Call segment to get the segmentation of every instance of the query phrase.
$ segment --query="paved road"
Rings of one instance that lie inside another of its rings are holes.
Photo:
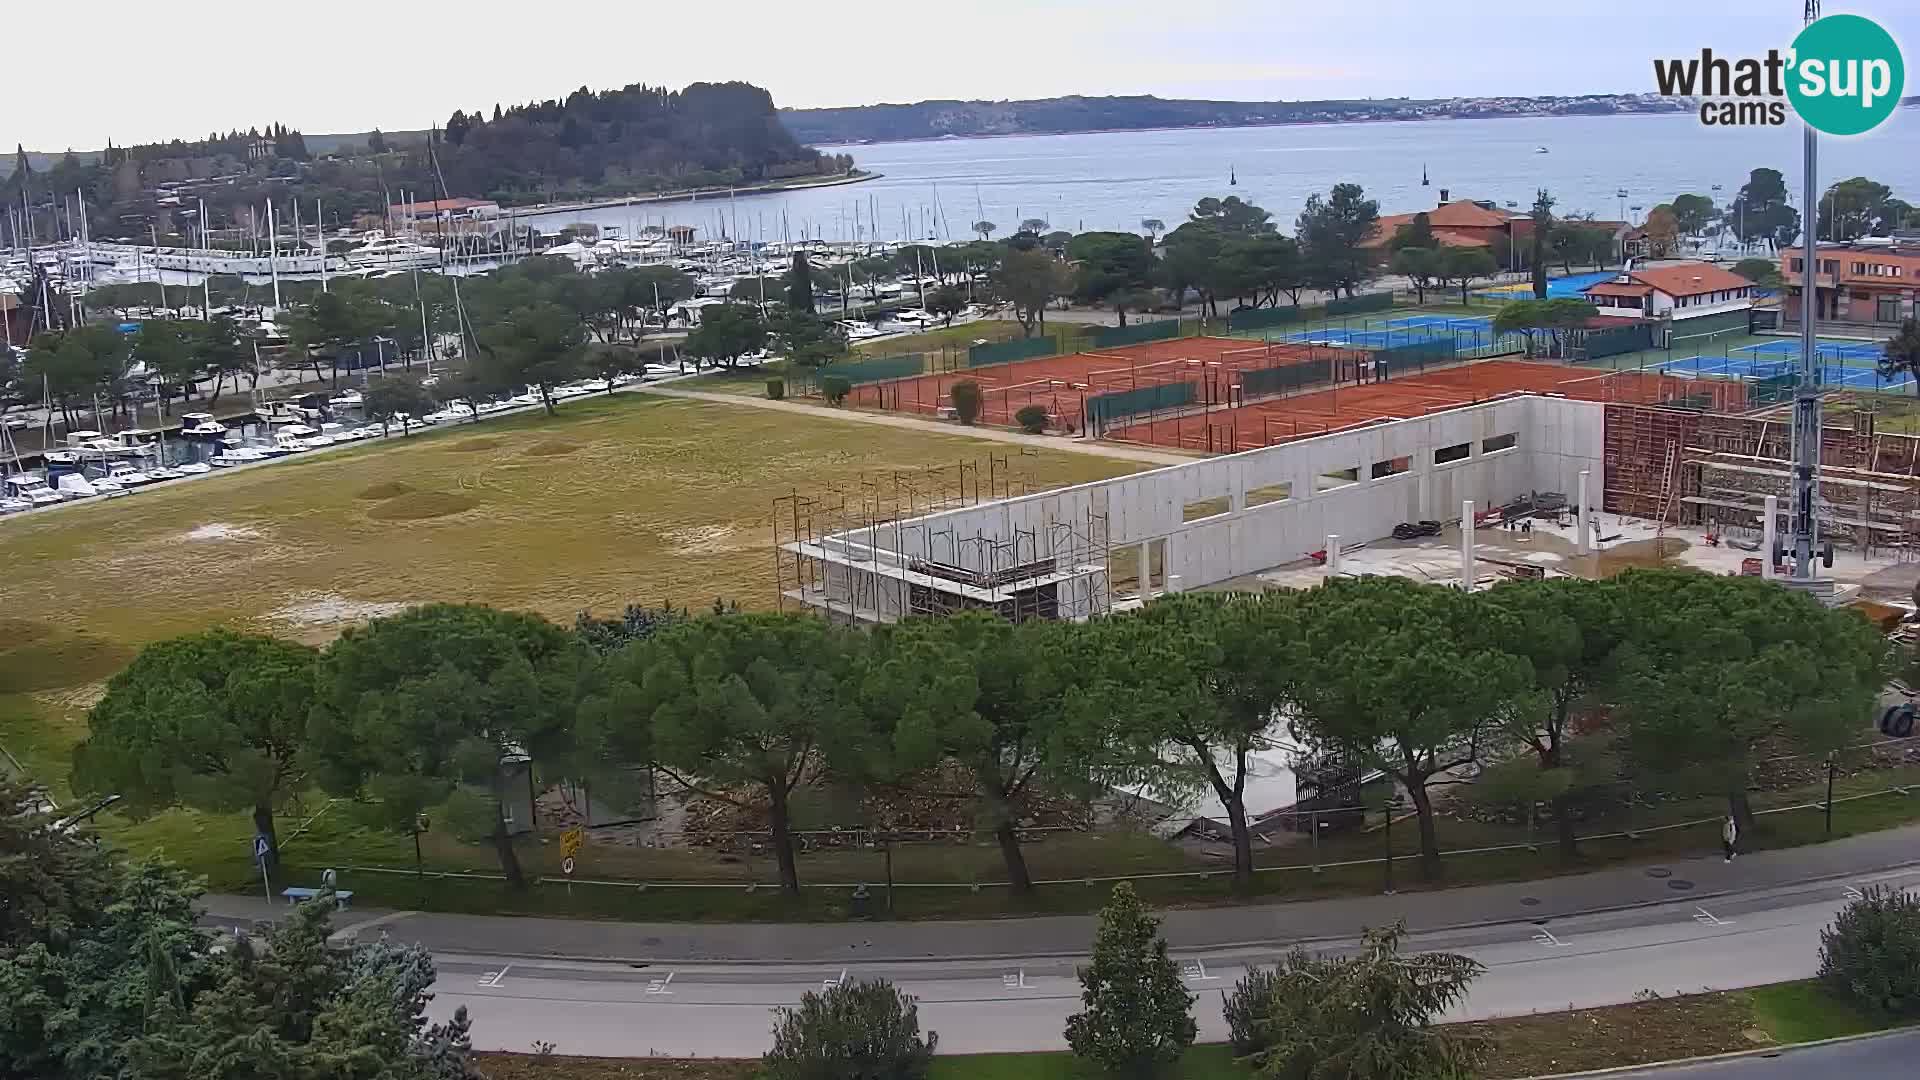
[[[616,1057],[652,1054],[750,1056],[765,1050],[774,1007],[793,1003],[802,992],[842,978],[885,977],[920,998],[923,1025],[940,1033],[942,1051],[954,1052],[1021,1051],[1059,1048],[1066,1017],[1080,1007],[1072,957],[872,962],[850,957],[845,964],[687,963],[646,964],[513,959],[502,954],[440,954],[436,1009],[442,1015],[464,1005],[474,1017],[477,1044],[489,1049],[523,1049],[537,1039],[552,1041],[565,1053]],[[1711,901],[1711,906],[1684,901],[1622,912],[1418,934],[1411,947],[1463,952],[1488,968],[1450,1019],[1474,1019],[1622,1003],[1649,989],[1666,996],[1805,978],[1817,969],[1818,934],[1844,902],[1846,885],[1829,883]],[[1283,948],[1270,946],[1216,950],[1176,949],[1205,1040],[1226,1038],[1220,997],[1251,965],[1273,963]],[[1920,868],[1884,876],[1891,884],[1920,887]],[[1322,951],[1345,951],[1352,941],[1318,942]],[[399,937],[409,933],[403,921],[388,926]]]
[[[604,1055],[754,1055],[766,1045],[772,1009],[833,978],[886,977],[922,998],[923,1021],[951,1052],[1058,1048],[1064,1018],[1078,1007],[1073,968],[1088,950],[1094,923],[1081,917],[938,923],[739,925],[637,924],[359,911],[342,916],[342,931],[422,942],[436,953],[442,976],[434,1009],[470,1008],[482,1047],[517,1051],[547,1039],[565,1053]],[[1874,883],[1920,888],[1920,827],[1721,862],[1718,858],[1616,869],[1568,878],[1392,896],[1166,913],[1165,932],[1196,993],[1203,1038],[1224,1037],[1218,997],[1251,964],[1268,963],[1293,943],[1332,951],[1350,947],[1361,927],[1405,919],[1413,931],[1412,948],[1464,951],[1489,967],[1455,1018],[1464,1019],[1620,1003],[1649,988],[1666,995],[1803,978],[1817,967],[1818,932],[1853,890]],[[208,922],[235,926],[266,913],[261,899],[218,897],[209,899]]]
[[[1681,1066],[1606,1074],[1609,1080],[1798,1080],[1820,1076],[1840,1080],[1907,1080],[1920,1074],[1920,1031],[1910,1030],[1861,1039]]]

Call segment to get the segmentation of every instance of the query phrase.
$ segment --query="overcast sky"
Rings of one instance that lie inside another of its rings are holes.
[[[156,140],[279,121],[314,133],[424,128],[461,109],[560,96],[574,88],[742,79],[767,87],[779,106],[840,106],[940,98],[1007,98],[1120,93],[1241,100],[1651,91],[1653,55],[1685,56],[1709,45],[1722,54],[1751,55],[1788,44],[1799,22],[1802,0],[1613,0],[1606,4],[1501,0],[987,0],[928,5],[896,0],[624,0],[430,4],[337,0],[316,4],[221,0],[86,0],[9,5],[1,30],[10,106],[0,114],[0,142],[44,151]],[[1920,60],[1920,0],[1829,0],[1825,8],[1875,17],[1902,41],[1910,65]]]

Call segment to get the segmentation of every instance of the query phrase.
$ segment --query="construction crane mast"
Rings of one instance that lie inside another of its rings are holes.
[[[1816,239],[1819,213],[1817,186],[1817,139],[1815,129],[1803,120],[1804,160],[1803,185],[1803,241],[1801,338],[1792,427],[1793,485],[1789,542],[1792,561],[1790,581],[1805,586],[1814,580],[1814,562],[1819,546],[1817,514],[1818,482],[1822,422],[1816,332],[1818,263]],[[1804,21],[1809,25],[1820,17],[1820,0],[1805,0]]]

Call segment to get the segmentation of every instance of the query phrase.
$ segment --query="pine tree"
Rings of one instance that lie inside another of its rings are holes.
[[[1079,970],[1084,1011],[1069,1018],[1065,1033],[1074,1054],[1117,1076],[1144,1079],[1158,1075],[1179,1060],[1195,1039],[1198,1027],[1189,1012],[1195,998],[1187,993],[1159,932],[1160,920],[1150,915],[1128,882],[1117,884],[1102,912],[1091,963]]]
[[[792,257],[792,262],[787,281],[786,298],[787,305],[792,311],[812,313],[816,310],[811,280],[811,268],[805,252],[795,251]]]

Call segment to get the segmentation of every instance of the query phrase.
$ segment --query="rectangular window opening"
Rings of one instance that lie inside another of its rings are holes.
[[[1370,478],[1376,480],[1389,477],[1407,472],[1410,468],[1410,458],[1403,456],[1374,463],[1371,468]]]
[[[1148,587],[1153,590],[1164,590],[1167,584],[1166,567],[1166,539],[1152,540],[1148,543],[1147,571]]]
[[[1109,593],[1116,597],[1131,597],[1139,595],[1141,583],[1139,548],[1134,544],[1110,549],[1107,564]]]
[[[1489,454],[1512,449],[1517,446],[1517,433],[1509,433],[1488,438],[1482,441],[1482,454]]]
[[[1291,497],[1291,482],[1281,482],[1250,489],[1246,492],[1245,505],[1251,507],[1286,501]]]
[[[1185,504],[1183,508],[1183,522],[1190,522],[1227,513],[1231,510],[1231,498],[1224,495]]]
[[[1359,467],[1334,470],[1317,475],[1315,482],[1315,492],[1323,492],[1348,486],[1359,482]]]
[[[1466,459],[1471,456],[1471,442],[1466,442],[1436,449],[1434,453],[1434,464],[1439,465],[1447,464]]]

